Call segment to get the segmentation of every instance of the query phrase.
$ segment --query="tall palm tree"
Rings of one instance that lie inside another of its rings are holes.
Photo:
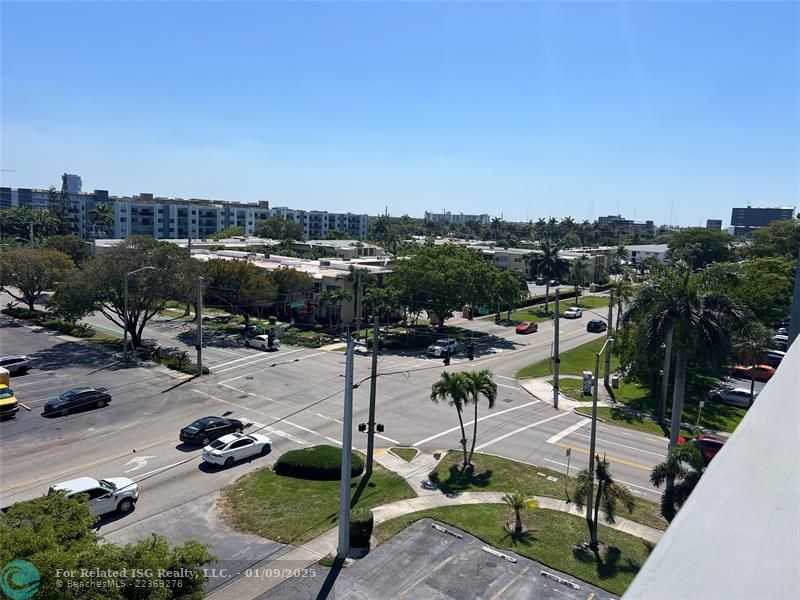
[[[578,306],[579,295],[581,286],[586,284],[590,277],[589,270],[589,260],[584,256],[580,256],[574,260],[571,267],[571,275],[575,289],[575,306]]]
[[[619,279],[614,282],[612,287],[617,305],[617,316],[615,330],[619,330],[623,305],[628,303],[631,299],[633,295],[633,286],[630,281],[623,279]]]
[[[433,384],[431,390],[430,398],[435,404],[440,401],[445,401],[456,409],[459,421],[461,432],[461,438],[460,442],[463,452],[463,462],[462,467],[465,469],[469,464],[467,453],[466,435],[462,415],[465,406],[468,401],[468,388],[463,372],[451,373],[444,371],[441,375],[440,379]]]
[[[629,512],[633,511],[635,503],[633,495],[627,487],[614,481],[611,475],[610,466],[604,455],[602,459],[597,455],[594,475],[587,469],[580,471],[576,478],[576,487],[574,493],[573,500],[578,508],[582,510],[586,505],[589,493],[596,481],[597,487],[594,499],[594,514],[593,518],[587,516],[587,523],[590,535],[590,547],[596,551],[598,547],[598,540],[597,531],[599,511],[602,504],[605,523],[614,524],[618,503],[622,504]]]
[[[329,323],[329,327],[331,330],[333,326],[332,321],[332,314],[330,310],[331,303],[334,303],[334,292],[331,290],[324,290],[319,293],[317,297],[320,309],[321,310],[324,308],[328,308],[327,312]]]
[[[657,489],[667,482],[673,482],[667,485],[661,500],[661,514],[667,521],[671,522],[679,509],[685,502],[699,481],[705,470],[705,462],[698,448],[691,444],[681,444],[670,449],[665,461],[655,466],[650,474],[650,481]]]
[[[347,301],[352,301],[354,295],[350,291],[344,288],[337,288],[333,293],[332,298],[337,308],[337,326],[341,321],[341,311],[343,303]]]
[[[753,404],[755,393],[754,387],[756,371],[755,366],[760,363],[765,359],[766,353],[764,349],[770,347],[772,340],[772,334],[768,329],[759,323],[752,322],[736,335],[733,344],[733,348],[736,358],[746,365],[752,365],[749,408]]]
[[[549,303],[549,283],[551,279],[560,279],[569,269],[568,262],[559,256],[560,246],[548,240],[541,241],[539,252],[530,255],[526,258],[527,266],[529,270],[530,276],[534,277],[538,275],[546,279],[545,312],[548,312]]]
[[[693,276],[686,264],[678,264],[675,268],[659,270],[652,278],[642,285],[623,316],[623,323],[634,320],[639,321],[649,339],[660,344],[660,340],[673,341],[676,347],[671,430],[669,448],[676,446],[682,418],[689,352],[694,348],[702,348],[702,352],[720,352],[726,349],[729,343],[728,331],[731,324],[735,326],[743,324],[743,318],[738,308],[720,288],[707,282],[702,274]]]
[[[481,396],[485,397],[488,402],[488,408],[492,410],[497,398],[497,384],[493,381],[492,371],[485,369],[480,371],[469,371],[463,372],[467,391],[469,397],[468,401],[472,403],[474,407],[473,437],[467,462],[471,464],[475,448],[477,436],[478,416],[478,407]]]
[[[505,494],[502,499],[505,504],[514,512],[515,520],[514,533],[518,535],[522,533],[523,527],[521,516],[522,509],[534,509],[538,508],[538,504],[534,498],[520,492],[516,491],[514,492]]]
[[[106,227],[114,223],[114,218],[113,211],[109,205],[101,202],[94,205],[89,212],[89,218],[94,228],[98,228],[102,233],[104,235],[106,235]]]

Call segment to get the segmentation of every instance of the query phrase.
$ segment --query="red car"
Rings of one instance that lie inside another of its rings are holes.
[[[752,366],[736,365],[731,368],[731,377],[750,380],[753,376],[753,369],[755,369],[755,380],[762,382],[768,381],[775,373],[775,369],[769,365],[763,364],[759,364],[754,367]]]
[[[526,334],[533,333],[538,331],[538,323],[534,322],[524,322],[516,327],[516,334]]]
[[[699,435],[696,439],[680,437],[678,439],[678,444],[693,443],[700,451],[707,465],[721,449],[725,443],[724,439],[706,435]]]

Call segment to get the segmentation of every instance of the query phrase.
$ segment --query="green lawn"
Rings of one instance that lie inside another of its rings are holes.
[[[415,458],[419,452],[416,448],[400,447],[392,447],[390,449],[392,453],[398,456],[407,462],[411,462]]]
[[[595,355],[602,347],[606,340],[606,335],[600,333],[594,340],[568,351],[561,353],[560,374],[581,376],[584,369],[594,371]],[[552,368],[550,359],[546,359],[523,368],[516,374],[516,378],[537,377],[544,377],[552,374]],[[618,364],[617,358],[612,356],[612,370],[617,368]]]
[[[559,378],[559,392],[569,398],[580,401],[587,402],[592,402],[592,395],[581,395],[582,387],[582,380],[578,379],[564,378]],[[548,380],[548,384],[552,385],[552,380]]]
[[[259,535],[272,540],[297,545],[307,542],[336,525],[338,518],[340,481],[318,481],[278,475],[269,469],[260,469],[244,476],[223,490],[221,505],[229,523],[238,530]],[[412,497],[416,495],[403,478],[383,468],[376,464],[371,478],[352,505],[369,508]],[[358,494],[362,476],[352,481],[352,495]]]
[[[598,536],[602,545],[599,556],[577,550],[576,546],[588,539],[587,523],[580,517],[547,509],[523,510],[522,515],[526,529],[520,537],[508,531],[508,525],[513,523],[513,517],[506,506],[497,504],[482,504],[438,508],[417,512],[388,521],[377,526],[374,533],[379,543],[384,542],[416,520],[428,517],[465,531],[494,547],[510,550],[621,596],[626,590],[654,547],[649,542],[606,527],[601,524],[598,528]]]
[[[461,473],[461,455],[459,451],[450,451],[440,462],[428,477],[446,493],[456,493],[469,491],[508,492],[519,491],[529,495],[545,496],[565,500],[567,499],[566,486],[572,495],[574,478],[570,476],[568,484],[564,474],[545,468],[485,454],[476,453],[473,457],[474,470]],[[666,529],[667,523],[660,514],[660,509],[657,503],[637,497],[635,510],[630,514],[623,509],[619,516],[662,530]],[[558,481],[549,481],[546,476],[556,477]]]

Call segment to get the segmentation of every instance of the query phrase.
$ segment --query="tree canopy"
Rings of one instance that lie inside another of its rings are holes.
[[[702,268],[713,262],[724,262],[730,260],[733,237],[726,232],[712,230],[701,227],[693,227],[680,230],[672,235],[669,242],[668,256],[672,261],[683,260],[696,269]]]
[[[301,225],[291,220],[279,217],[270,217],[266,219],[256,222],[254,228],[254,234],[258,237],[267,238],[275,240],[302,240],[304,236],[304,231]]]
[[[260,307],[273,303],[277,296],[277,290],[272,280],[265,271],[247,261],[215,259],[204,263],[203,273],[205,278],[204,293],[204,301],[206,305],[220,308],[227,311],[242,314],[247,322],[251,316],[258,313]]]
[[[796,219],[775,221],[766,226],[757,228],[753,232],[751,250],[752,254],[757,257],[772,257],[787,256],[791,258],[797,258],[800,247],[800,220]]]
[[[25,247],[21,247],[0,252],[0,288],[15,298],[26,303],[30,310],[34,310],[34,302],[43,292],[55,289],[57,283],[63,279],[74,266],[72,259],[62,252],[51,249],[33,249]]]

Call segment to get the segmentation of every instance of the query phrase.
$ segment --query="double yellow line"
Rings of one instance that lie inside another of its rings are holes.
[[[623,459],[608,456],[604,456],[607,461],[625,465],[649,472],[652,472],[653,467],[644,465]],[[561,443],[556,443],[557,446],[584,454],[588,455],[589,451],[583,448]]]

